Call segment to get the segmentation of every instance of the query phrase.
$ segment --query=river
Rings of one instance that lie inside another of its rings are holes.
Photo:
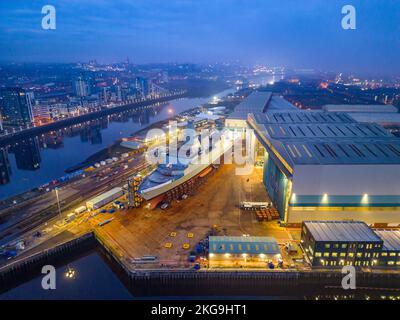
[[[196,282],[188,283],[184,286],[176,286],[171,283],[165,288],[163,283],[159,283],[159,288],[154,289],[155,283],[145,288],[128,288],[129,285],[124,282],[115,267],[115,263],[106,258],[102,250],[94,248],[80,254],[76,257],[68,258],[62,265],[56,266],[56,290],[44,290],[41,285],[44,274],[32,274],[28,275],[30,279],[26,279],[21,283],[10,289],[0,294],[0,300],[71,300],[144,300],[236,300],[314,300],[318,299],[325,300],[335,300],[339,299],[354,300],[400,298],[399,293],[395,292],[376,290],[357,290],[350,292],[344,290],[314,289],[310,287],[306,292],[296,288],[283,288],[279,293],[268,286],[261,290],[251,285],[232,290],[232,283],[227,284],[226,288],[222,287],[214,288],[219,292],[211,294],[200,289]],[[74,270],[74,277],[69,279],[66,275],[70,270]],[[146,294],[140,294],[144,290]],[[165,294],[160,294],[161,290]],[[182,295],[183,290],[186,294]]]
[[[42,135],[16,143],[6,148],[0,149],[0,200],[24,192],[53,180],[65,174],[65,170],[85,160],[90,156],[112,144],[117,140],[139,131],[147,126],[167,119],[174,115],[200,106],[210,101],[212,97],[206,98],[188,98],[173,100],[162,106],[141,112],[126,112],[87,122]],[[232,89],[228,89],[213,96],[222,97],[235,91]]]

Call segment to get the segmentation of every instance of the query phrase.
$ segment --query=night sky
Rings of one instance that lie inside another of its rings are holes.
[[[44,0],[0,0],[0,60],[24,62],[72,62],[96,59],[100,62],[120,61],[128,57],[135,63],[162,62],[215,62],[239,60],[243,63],[264,63],[270,65],[321,69],[328,71],[352,71],[360,73],[392,74],[400,72],[400,0],[203,0]],[[43,30],[41,26],[41,7],[47,4],[55,5],[57,12],[57,30]],[[347,4],[355,5],[357,12],[357,30],[343,30],[341,26],[341,8]]]

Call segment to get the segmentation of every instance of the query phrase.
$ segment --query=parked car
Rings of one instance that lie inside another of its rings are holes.
[[[164,203],[159,207],[163,210],[164,210],[168,209],[170,205],[168,204],[170,203]]]

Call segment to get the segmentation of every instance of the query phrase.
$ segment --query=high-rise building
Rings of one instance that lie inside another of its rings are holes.
[[[81,77],[78,77],[74,82],[74,87],[73,85],[74,93],[75,95],[82,98],[90,95],[90,87],[88,83],[89,82],[85,80]]]
[[[150,86],[151,84],[149,80],[142,77],[137,77],[135,83],[136,88],[139,93],[140,93],[142,97],[147,97],[150,93]]]
[[[3,125],[16,126],[24,126],[30,124],[33,120],[31,100],[28,97],[24,89],[15,87],[9,87],[0,89],[0,111],[3,123]]]
[[[161,77],[161,81],[164,83],[168,83],[169,81],[169,76],[167,71],[163,71]]]

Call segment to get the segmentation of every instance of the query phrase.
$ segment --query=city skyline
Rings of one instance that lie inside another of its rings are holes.
[[[0,55],[2,61],[29,62],[75,62],[96,59],[100,62],[108,63],[124,60],[128,56],[133,63],[170,62],[189,62],[202,63],[232,61],[239,61],[245,64],[266,64],[272,66],[279,66],[320,69],[325,71],[350,72],[365,74],[393,75],[400,71],[400,64],[396,59],[400,50],[400,45],[396,38],[400,27],[394,1],[376,2],[352,1],[351,5],[356,8],[356,30],[344,30],[341,25],[343,6],[349,4],[344,1],[336,1],[328,4],[324,1],[313,0],[306,3],[266,1],[221,1],[217,3],[210,1],[182,1],[166,2],[157,0],[145,1],[86,1],[82,2],[57,0],[53,2],[39,1],[30,4],[20,1],[2,3],[0,17],[3,22],[0,37],[1,48]],[[41,12],[43,5],[53,5],[56,9],[56,30],[42,30],[41,21],[44,16]]]

